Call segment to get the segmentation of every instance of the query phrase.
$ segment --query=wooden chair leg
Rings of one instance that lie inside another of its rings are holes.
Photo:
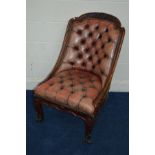
[[[43,114],[43,110],[41,100],[35,97],[34,98],[34,102],[36,113],[36,121],[42,121],[44,117]]]
[[[85,121],[85,135],[84,142],[88,144],[92,143],[91,138],[92,130],[94,126],[95,120],[93,119],[89,119]]]

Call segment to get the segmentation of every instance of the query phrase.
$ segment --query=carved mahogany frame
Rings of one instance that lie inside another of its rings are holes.
[[[37,85],[39,85],[50,79],[55,73],[59,67],[65,55],[65,52],[63,52],[66,48],[66,46],[65,46],[68,40],[69,36],[70,29],[72,25],[73,22],[80,22],[85,19],[100,19],[107,20],[112,22],[120,29],[121,33],[121,34],[118,41],[115,53],[113,62],[111,67],[110,72],[108,75],[105,86],[104,87],[101,91],[99,95],[97,97],[94,102],[96,102],[94,104],[98,105],[96,109],[95,108],[95,113],[94,117],[89,116],[83,113],[78,112],[59,105],[59,104],[51,102],[40,97],[35,94],[34,95],[34,102],[35,108],[37,115],[37,120],[39,121],[43,120],[43,113],[42,104],[47,104],[48,106],[56,108],[56,109],[71,113],[72,114],[79,117],[84,121],[85,125],[85,141],[86,143],[90,143],[91,141],[91,133],[95,122],[96,116],[101,107],[105,101],[108,95],[109,90],[110,88],[111,82],[113,75],[117,62],[124,37],[125,33],[125,29],[121,26],[120,20],[115,17],[111,15],[103,13],[94,12],[92,13],[87,13],[82,15],[78,17],[73,18],[69,20],[65,35],[63,43],[62,48],[57,61],[53,69],[49,75],[40,83]]]

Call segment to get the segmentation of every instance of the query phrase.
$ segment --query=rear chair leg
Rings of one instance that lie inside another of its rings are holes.
[[[91,139],[92,129],[93,129],[95,120],[93,119],[88,119],[90,120],[86,120],[85,123],[85,135],[84,142],[88,144],[92,143]]]
[[[35,109],[36,113],[36,121],[42,121],[44,117],[43,114],[43,110],[41,100],[35,97],[34,100]]]

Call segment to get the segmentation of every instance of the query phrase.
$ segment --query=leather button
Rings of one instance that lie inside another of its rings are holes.
[[[108,58],[108,55],[106,54],[104,54],[104,58]]]
[[[95,46],[96,45],[96,41],[93,41],[92,44],[92,46]]]
[[[101,70],[101,74],[103,75],[104,73],[105,72]]]
[[[61,86],[60,88],[61,90],[64,89],[64,86]]]
[[[88,53],[90,49],[88,48],[87,47],[84,51],[87,53]]]
[[[75,85],[71,84],[70,87],[73,87]]]
[[[78,56],[79,59],[82,59],[83,56],[82,53],[79,53]]]
[[[83,66],[86,66],[86,63],[84,62],[83,61],[81,65]]]
[[[108,32],[109,31],[107,27],[105,30],[105,32]]]
[[[98,39],[101,39],[102,37],[101,33],[100,35],[99,33]]]
[[[76,63],[72,62],[69,62],[69,64],[74,65]]]
[[[98,51],[96,49],[95,54],[98,54]]]
[[[73,91],[69,92],[72,94],[75,92]]]
[[[85,44],[86,42],[85,38],[84,40],[83,38],[81,41],[81,44]]]
[[[97,62],[99,65],[101,62],[100,58]]]
[[[105,47],[104,43],[101,47],[103,49]]]
[[[82,33],[82,30],[78,30],[77,33],[79,35],[83,34]]]
[[[111,42],[111,38],[110,39],[109,37],[108,42]]]
[[[95,65],[93,65],[92,68],[95,69]]]
[[[85,29],[88,29],[89,27],[89,25],[87,23],[85,26]]]
[[[88,37],[92,37],[93,33],[91,31],[88,35]]]
[[[90,62],[92,60],[92,56],[89,56],[88,59]]]
[[[99,28],[98,24],[95,28],[95,30],[98,30]]]
[[[79,50],[79,47],[78,46],[74,46],[74,50]]]

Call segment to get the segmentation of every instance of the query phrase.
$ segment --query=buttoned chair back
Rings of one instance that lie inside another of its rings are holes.
[[[64,42],[64,45],[61,52],[61,61],[57,67],[56,72],[60,72],[61,71],[71,69],[77,69],[84,70],[95,73],[95,74],[99,76],[102,82],[102,86],[103,88],[105,84],[107,79],[113,71],[117,58],[119,54],[119,50],[122,42],[122,39],[124,35],[124,28],[121,27],[121,24],[119,20],[115,17],[111,16],[111,18],[110,19],[108,15],[106,19],[106,14],[102,17],[100,13],[94,15],[94,13],[90,13],[80,16],[79,18],[71,19],[69,22]]]

